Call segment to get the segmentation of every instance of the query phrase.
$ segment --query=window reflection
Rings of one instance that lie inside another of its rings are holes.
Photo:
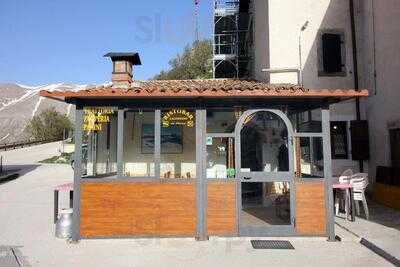
[[[82,174],[84,177],[91,176],[96,176],[111,175],[117,173],[117,136],[118,120],[116,108],[106,107],[88,107],[84,109],[82,131],[83,129],[82,142]]]
[[[151,177],[155,176],[154,159],[154,146],[155,142],[154,129],[155,111],[138,111],[130,110],[125,112],[124,131],[124,172],[125,176],[134,177]]]
[[[234,132],[236,124],[237,121],[240,116],[242,111],[241,110],[229,109],[209,109],[211,110],[207,110],[207,133],[230,133]]]
[[[223,138],[219,137],[215,138],[209,137],[207,140],[207,178],[220,178],[218,179],[235,178],[234,157],[234,138]]]
[[[266,182],[262,183],[241,183],[242,201],[242,208],[240,214],[240,222],[242,227],[251,226],[249,227],[258,226],[285,225],[290,225],[291,223],[290,217],[291,213],[290,200],[290,183],[286,182]]]
[[[298,139],[300,143],[300,170],[297,166],[297,172],[301,172],[301,178],[315,178],[324,177],[323,147],[323,141],[321,137],[302,137]]]
[[[162,110],[161,139],[161,159],[160,170],[161,178],[168,179],[180,178],[189,179],[196,177],[196,135],[195,120],[194,116],[195,114],[193,110],[181,110],[174,109],[170,110]],[[185,122],[186,118],[191,118]],[[174,114],[173,112],[178,112]]]
[[[242,172],[280,172],[289,171],[288,131],[284,122],[278,115],[270,112],[258,112],[251,115],[247,118],[241,131],[241,152]]]

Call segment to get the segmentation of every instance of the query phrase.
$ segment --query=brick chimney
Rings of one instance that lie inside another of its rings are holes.
[[[141,61],[138,53],[117,53],[112,52],[103,56],[111,58],[113,65],[112,77],[112,81],[113,85],[122,86],[128,86],[132,83],[133,79],[133,65],[141,65]]]

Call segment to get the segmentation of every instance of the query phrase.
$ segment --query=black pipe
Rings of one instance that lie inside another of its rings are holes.
[[[351,23],[352,46],[353,62],[354,87],[356,91],[359,91],[359,86],[358,65],[357,49],[356,28],[355,21],[354,4],[354,0],[349,0],[350,17]],[[356,99],[356,116],[357,120],[361,120],[360,107],[360,100],[358,96]],[[359,163],[360,172],[364,172],[363,160],[360,160]]]

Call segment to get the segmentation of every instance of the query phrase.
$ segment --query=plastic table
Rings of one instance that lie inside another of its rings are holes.
[[[333,177],[333,181],[332,188],[338,190],[346,190],[350,192],[350,201],[349,205],[350,211],[350,221],[355,221],[355,208],[354,210],[355,205],[354,196],[353,185],[349,183],[340,183],[338,177]]]

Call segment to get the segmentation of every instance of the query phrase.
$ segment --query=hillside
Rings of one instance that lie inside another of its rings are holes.
[[[50,91],[59,90],[79,90],[84,88],[87,86],[62,84],[55,84],[44,86],[33,87],[16,84],[0,84],[0,144],[26,140],[27,138],[24,132],[25,127],[28,121],[35,115],[50,107],[55,107],[56,110],[64,114],[67,114],[70,119],[74,120],[74,106],[61,102],[45,98],[39,97],[39,90],[46,90]]]

